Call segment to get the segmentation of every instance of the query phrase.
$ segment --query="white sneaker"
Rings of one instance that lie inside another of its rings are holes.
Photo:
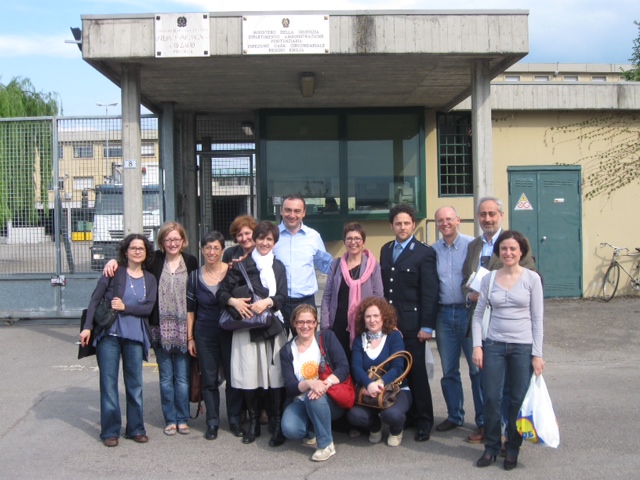
[[[391,447],[396,447],[400,445],[402,441],[403,436],[403,432],[402,431],[397,435],[392,435],[390,434],[387,441],[387,445]]]
[[[373,444],[376,444],[381,442],[382,438],[382,430],[381,430],[377,432],[370,432],[369,438],[369,442]]]
[[[334,443],[332,443],[326,447],[322,449],[317,449],[312,456],[312,461],[324,461],[328,459],[336,453]]]
[[[353,428],[349,430],[349,437],[352,438],[356,438],[360,436],[362,434],[360,430]]]
[[[315,436],[314,436],[310,438],[304,438],[302,439],[302,443],[303,445],[308,447],[312,447],[316,446],[317,440]]]

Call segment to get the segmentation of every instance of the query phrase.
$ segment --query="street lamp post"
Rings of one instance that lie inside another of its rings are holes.
[[[109,138],[109,121],[107,117],[106,120],[107,124],[106,129],[106,140],[105,144],[106,148],[106,169],[105,173],[106,173],[105,177],[108,178],[110,177],[109,172],[110,167],[111,169],[110,161]],[[116,102],[107,104],[103,103],[98,103],[97,101],[96,105],[100,107],[105,107],[105,116],[108,117],[108,109],[113,106],[117,106],[119,104]]]

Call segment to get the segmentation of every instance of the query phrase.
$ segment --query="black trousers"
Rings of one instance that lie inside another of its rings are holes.
[[[222,365],[226,381],[225,386],[225,392],[228,420],[230,424],[240,424],[240,414],[242,406],[243,396],[242,391],[231,386],[231,345],[233,332],[226,331],[221,329],[199,329],[194,329],[194,338],[196,345],[198,359],[202,377],[203,399],[205,404],[207,425],[212,426],[219,426],[220,422],[219,414],[220,404],[219,379],[219,367]]]
[[[407,378],[413,399],[413,403],[409,416],[414,426],[418,429],[425,429],[430,432],[434,422],[432,397],[425,362],[425,344],[419,341],[416,334],[404,336],[405,349],[413,356],[413,366]]]

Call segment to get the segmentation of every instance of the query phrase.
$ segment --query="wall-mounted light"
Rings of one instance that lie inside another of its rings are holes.
[[[314,73],[310,72],[303,72],[300,77],[300,85],[301,93],[304,98],[309,98],[313,97],[314,93],[315,85],[315,77]]]
[[[249,121],[245,121],[241,123],[241,127],[245,135],[249,136],[253,136],[254,134],[254,124]]]

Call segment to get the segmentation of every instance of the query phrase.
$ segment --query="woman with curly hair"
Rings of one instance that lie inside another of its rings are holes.
[[[405,349],[402,336],[396,328],[397,318],[395,310],[384,298],[368,297],[361,302],[356,313],[356,337],[353,343],[351,363],[352,374],[357,386],[366,387],[366,395],[373,397],[384,391],[384,385],[395,381],[404,371],[405,367],[403,358],[394,359],[386,367],[387,372],[380,380],[374,381],[368,375],[369,368],[380,364],[394,354]],[[402,440],[406,414],[411,406],[412,397],[408,387],[403,383],[396,402],[391,406],[383,410],[356,405],[346,413],[350,424],[370,430],[369,441],[378,444],[382,439],[382,423],[389,426],[388,446],[395,447],[399,446]]]

